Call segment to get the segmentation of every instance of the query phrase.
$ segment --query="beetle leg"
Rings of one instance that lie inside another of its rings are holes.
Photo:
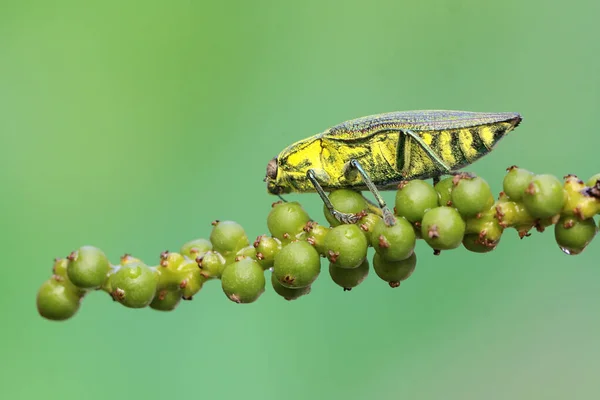
[[[425,152],[431,157],[432,161],[438,165],[443,171],[443,174],[450,174],[452,170],[424,141],[420,136],[409,130],[401,130],[405,135],[409,136],[418,143]]]
[[[310,181],[321,198],[327,208],[334,217],[339,221],[346,224],[353,224],[359,221],[362,215],[358,214],[343,213],[336,210],[325,192],[319,183],[316,177],[315,171],[312,169],[307,170],[307,177]]]
[[[352,159],[350,162],[350,166],[356,169],[360,174],[369,190],[373,195],[375,197],[380,209],[381,209],[383,215],[384,221],[386,225],[391,226],[395,225],[396,221],[394,216],[387,206],[384,200],[376,187],[373,183],[369,176],[364,170],[358,160]]]

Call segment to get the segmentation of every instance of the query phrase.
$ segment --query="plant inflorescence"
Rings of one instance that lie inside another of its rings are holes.
[[[262,295],[266,286],[265,271],[270,270],[270,283],[275,293],[287,300],[293,300],[310,293],[311,286],[321,273],[322,260],[327,259],[330,279],[346,291],[358,286],[368,276],[370,265],[367,255],[369,246],[375,250],[371,262],[376,275],[395,289],[414,272],[417,261],[415,250],[417,240],[422,239],[436,254],[461,247],[473,252],[488,253],[497,247],[504,232],[511,227],[522,238],[529,236],[534,229],[541,233],[553,225],[556,242],[564,253],[574,255],[581,253],[596,235],[598,228],[593,216],[600,214],[600,173],[585,182],[573,175],[566,175],[562,181],[552,175],[536,174],[515,166],[508,168],[500,194],[496,200],[488,183],[484,179],[468,174],[451,176],[433,185],[421,180],[400,182],[395,199],[395,224],[388,226],[363,196],[356,191],[341,189],[331,193],[330,198],[336,209],[342,212],[358,214],[361,218],[357,224],[340,224],[324,206],[324,215],[330,226],[325,226],[313,221],[298,202],[275,202],[266,220],[270,235],[260,235],[251,243],[243,227],[232,221],[214,221],[209,239],[197,239],[186,243],[176,252],[163,251],[160,255],[158,265],[150,266],[130,255],[124,255],[117,264],[112,264],[100,249],[86,245],[53,262],[53,276],[41,285],[37,295],[37,308],[42,317],[52,320],[65,320],[76,314],[84,297],[90,292],[100,290],[109,294],[114,301],[130,308],[150,308],[162,311],[174,310],[182,300],[191,300],[208,281],[220,281],[224,294],[232,301],[238,303],[252,303]]]

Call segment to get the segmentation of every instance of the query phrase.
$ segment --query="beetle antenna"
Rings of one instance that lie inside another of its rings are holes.
[[[282,196],[278,194],[279,195],[277,195],[279,199],[285,203],[287,203],[287,199],[286,201]]]

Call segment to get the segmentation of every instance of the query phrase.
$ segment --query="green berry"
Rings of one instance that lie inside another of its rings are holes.
[[[564,215],[572,215],[577,216],[581,221],[592,217],[600,211],[600,199],[591,193],[592,189],[586,185],[574,175],[569,175],[565,177],[564,189],[565,195],[565,202],[561,213]]]
[[[295,202],[287,202],[283,203],[275,203],[267,218],[267,225],[271,235],[286,244],[294,240],[301,238],[305,233],[303,229],[310,220],[309,216],[299,203]]]
[[[367,259],[364,259],[362,263],[356,268],[349,269],[347,268],[341,268],[332,263],[329,266],[329,272],[332,280],[346,291],[348,291],[357,286],[364,281],[368,275],[369,269],[369,263]]]
[[[297,288],[297,289],[285,287],[286,286],[281,285],[277,279],[274,274],[271,274],[271,280],[272,286],[276,293],[285,299],[289,301],[294,300],[302,296],[309,294],[311,290],[311,286],[307,286],[302,288]]]
[[[479,177],[471,178],[462,178],[458,177],[458,181],[452,191],[451,197],[453,205],[464,218],[473,217],[490,209],[494,203],[494,197],[490,187],[486,181]]]
[[[404,182],[399,185],[399,189],[396,194],[395,205],[396,215],[405,218],[410,222],[418,222],[422,220],[424,214],[427,210],[438,206],[438,194],[432,185],[422,180],[411,180],[413,181]]]
[[[248,257],[251,258],[256,258],[256,254],[257,252],[254,246],[248,246],[241,249],[237,252],[233,261]]]
[[[597,227],[593,218],[589,218],[582,221],[575,217],[571,216],[564,216],[555,224],[555,238],[559,246],[564,253],[571,255],[576,255],[582,252],[595,236],[597,232]]]
[[[69,262],[67,266],[67,274],[72,283],[81,288],[98,288],[106,281],[110,268],[110,264],[106,256],[100,249],[90,246],[83,246],[76,251],[70,254],[68,258]]]
[[[513,166],[507,169],[508,172],[505,176],[503,182],[503,191],[511,200],[516,202],[521,201],[526,189],[534,176],[533,172]]]
[[[480,235],[475,233],[476,234],[465,234],[463,241],[463,246],[468,250],[472,252],[479,253],[487,253],[495,249],[497,245],[497,242],[491,242],[491,244],[488,244],[485,239],[480,237]]]
[[[366,257],[368,248],[368,243],[364,235],[358,226],[353,224],[344,224],[333,228],[329,232],[326,237],[324,245],[328,260],[337,267],[344,268],[355,268],[361,265]]]
[[[414,250],[416,242],[416,236],[412,225],[404,217],[398,217],[394,226],[387,226],[383,220],[380,220],[375,226],[372,232],[371,242],[376,252],[388,260],[393,261],[399,261],[410,257]]]
[[[320,225],[315,222],[308,222],[306,229],[308,233],[307,242],[311,244],[315,248],[319,254],[324,257],[326,256],[325,239],[329,232],[330,232],[331,228],[321,225]]]
[[[83,296],[87,291],[78,287],[73,284],[70,280],[68,276],[67,269],[69,263],[68,259],[64,258],[56,258],[54,262],[52,270],[53,274],[53,278],[57,281],[61,282],[67,289],[75,293],[79,296]],[[109,280],[107,279],[105,282]]]
[[[438,182],[434,187],[438,195],[438,204],[441,206],[452,206],[451,194],[454,187],[454,177],[451,176],[443,179]]]
[[[361,193],[348,189],[339,189],[330,193],[329,198],[332,204],[337,211],[344,213],[357,214],[362,212],[368,208],[365,198],[363,197]],[[342,225],[330,212],[324,204],[323,209],[324,215],[332,227]]]
[[[259,263],[265,271],[273,266],[275,255],[281,250],[282,246],[281,241],[275,238],[264,235],[257,237],[254,244],[256,251],[256,257]]]
[[[456,209],[449,207],[437,207],[426,212],[422,221],[421,231],[424,239],[434,250],[447,250],[457,248],[462,242],[466,227],[465,223]]]
[[[180,277],[179,282],[179,287],[181,290],[181,296],[187,300],[191,300],[194,295],[200,291],[204,284],[209,278],[205,277],[195,261],[186,261],[177,268],[177,272]]]
[[[357,224],[363,233],[366,239],[369,246],[372,246],[371,238],[372,232],[375,227],[382,219],[379,215],[372,213],[368,213],[358,221]]]
[[[587,181],[586,186],[590,187],[594,187],[600,179],[600,173],[597,174],[593,176]]]
[[[221,279],[222,287],[223,291],[231,301],[244,304],[256,301],[265,290],[265,282],[264,271],[258,262],[250,258],[245,258],[228,265],[223,272]]]
[[[183,255],[193,260],[194,260],[198,257],[203,255],[208,251],[212,250],[212,246],[211,242],[205,239],[196,239],[186,243],[181,247],[180,252]]]
[[[411,256],[404,260],[398,261],[389,261],[376,252],[373,259],[373,267],[377,275],[383,280],[389,283],[390,287],[395,288],[400,286],[400,282],[411,276],[415,269],[417,260],[416,253],[413,253]]]
[[[219,252],[226,257],[231,253],[235,253],[239,250],[249,245],[249,242],[246,233],[241,225],[233,221],[215,221],[213,224],[213,228],[209,238],[215,251]]]
[[[227,264],[226,259],[218,252],[213,250],[205,253],[204,256],[197,258],[196,261],[200,269],[203,276],[208,279],[216,278],[220,278]]]
[[[158,275],[144,264],[140,263],[122,267],[111,276],[112,298],[129,308],[143,308],[149,305],[152,301],[156,293],[158,281]]]
[[[75,291],[68,288],[56,279],[52,278],[42,284],[38,291],[36,302],[38,313],[44,318],[55,321],[60,321],[68,319],[75,315],[79,308],[81,297]]]
[[[180,290],[168,290],[164,289],[158,291],[153,300],[150,304],[150,308],[160,311],[171,311],[175,309],[180,302],[182,296]]]
[[[291,243],[283,248],[275,257],[273,269],[273,273],[279,282],[284,286],[290,288],[300,288],[310,286],[319,275],[321,267],[320,257],[316,249],[307,242],[303,241],[299,241]]]
[[[566,200],[565,192],[563,189],[563,185],[556,177],[546,174],[544,175],[536,175],[531,181],[527,187],[523,199],[524,205],[530,215],[537,219],[551,217],[561,212]]]

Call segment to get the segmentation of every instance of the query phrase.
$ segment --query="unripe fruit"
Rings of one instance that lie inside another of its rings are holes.
[[[532,179],[527,188],[523,197],[523,203],[529,214],[537,219],[548,218],[560,213],[565,203],[565,194],[562,183],[555,177],[551,175],[545,174],[543,175],[537,175]]]
[[[348,189],[339,189],[330,193],[329,198],[332,204],[336,210],[343,213],[356,214],[363,212],[369,207],[361,193]],[[323,209],[325,217],[332,227],[340,226],[341,224],[329,211],[324,204]]]
[[[275,256],[273,272],[279,283],[288,288],[300,288],[310,286],[319,275],[321,266],[320,258],[318,252],[307,242],[300,241],[293,242],[286,246]]]
[[[81,288],[99,288],[105,281],[110,268],[110,264],[104,253],[98,248],[91,246],[83,246],[71,254],[68,258],[69,262],[67,266],[67,274],[72,283]]]
[[[302,288],[292,289],[294,288],[288,288],[280,284],[274,274],[271,274],[271,280],[272,286],[275,292],[279,295],[285,299],[289,301],[297,299],[305,295],[309,294],[311,290],[311,286],[307,286]]]
[[[239,250],[249,245],[249,242],[246,233],[241,225],[233,221],[215,221],[213,224],[214,226],[210,235],[210,241],[212,244],[214,250],[219,252],[226,257],[231,253],[235,253]]]
[[[486,181],[479,177],[471,178],[462,178],[458,177],[457,182],[451,194],[452,204],[464,218],[475,217],[477,214],[482,213],[490,209],[494,203],[494,198],[490,187]]]
[[[366,257],[367,253],[368,245],[366,238],[357,225],[351,224],[343,224],[331,229],[325,239],[325,249],[329,261],[337,267],[344,268],[355,268],[359,266]]]
[[[373,259],[373,267],[377,275],[383,280],[389,283],[390,287],[395,288],[400,286],[400,282],[411,276],[415,269],[417,260],[416,253],[413,253],[411,256],[404,260],[398,261],[390,261],[385,259],[376,252]]]
[[[382,219],[374,227],[371,237],[372,244],[376,252],[386,259],[392,261],[399,261],[410,257],[414,250],[416,242],[416,236],[412,225],[404,217],[399,217],[394,226],[387,226]]]
[[[78,287],[71,282],[68,276],[67,272],[67,268],[69,263],[68,259],[64,258],[56,258],[54,262],[52,270],[53,274],[53,279],[59,282],[63,285],[69,290],[75,293],[80,297],[86,293],[86,290]]]
[[[586,186],[590,187],[594,187],[600,179],[600,173],[598,173],[590,178],[586,183]]]
[[[79,309],[81,298],[73,290],[69,290],[65,285],[55,279],[50,279],[42,284],[37,293],[36,304],[38,312],[43,318],[55,321],[61,321],[71,318]]]
[[[182,297],[180,290],[168,290],[164,289],[158,291],[153,300],[150,304],[149,307],[155,310],[160,311],[171,311],[175,309],[180,302]]]
[[[382,221],[382,217],[373,213],[368,213],[358,221],[357,224],[363,233],[366,239],[369,246],[372,246],[371,238],[372,232],[377,224]]]
[[[395,205],[396,215],[405,218],[410,222],[417,222],[421,221],[425,212],[430,209],[438,206],[438,193],[430,184],[422,180],[411,180],[413,181],[404,182],[399,185],[399,189],[396,194]]]
[[[581,221],[592,217],[600,211],[600,199],[592,194],[593,189],[588,187],[574,175],[569,175],[565,177],[564,190],[566,199],[562,211],[562,215],[572,215],[577,216]]]
[[[208,251],[203,256],[196,259],[197,264],[201,270],[201,274],[207,279],[220,278],[224,269],[226,266],[226,259],[219,253],[215,251]]]
[[[534,174],[527,170],[513,166],[507,169],[508,172],[505,176],[503,182],[503,191],[511,200],[516,202],[521,201],[526,189],[533,178]]]
[[[441,206],[452,206],[451,195],[452,191],[454,187],[454,182],[453,184],[454,177],[448,177],[439,181],[434,187],[434,188],[438,194],[438,204]]]
[[[158,281],[158,276],[149,268],[145,264],[138,263],[138,264],[121,267],[118,271],[111,276],[111,286],[113,299],[130,308],[143,308],[149,305],[152,301],[156,293]]]
[[[275,255],[281,250],[282,246],[281,241],[275,238],[263,235],[258,237],[253,244],[256,250],[256,257],[259,263],[265,271],[273,266]]]
[[[465,234],[463,241],[463,246],[468,250],[472,252],[479,253],[487,253],[495,249],[497,245],[497,242],[488,242],[484,236],[483,239],[480,235],[475,233],[476,234]]]
[[[320,225],[315,222],[308,222],[305,228],[307,232],[307,242],[311,244],[317,251],[321,256],[326,257],[325,239],[331,228]]]
[[[364,259],[362,263],[356,268],[349,269],[347,268],[341,268],[332,263],[329,266],[329,272],[332,280],[346,291],[348,291],[357,286],[365,280],[368,275],[369,269],[369,263],[367,259]]]
[[[465,223],[456,209],[449,207],[437,207],[426,212],[422,221],[421,229],[424,240],[435,250],[447,250],[457,248],[462,242],[466,227]]]
[[[595,236],[597,232],[597,227],[593,217],[582,221],[575,217],[571,216],[564,216],[555,224],[555,238],[559,246],[564,253],[570,255],[576,255],[582,252]]]
[[[207,251],[212,250],[212,246],[211,242],[205,239],[198,239],[187,242],[183,245],[180,250],[181,254],[193,260],[200,256],[204,255]]]
[[[223,291],[230,300],[239,304],[243,304],[255,302],[265,290],[265,282],[264,271],[257,261],[249,258],[245,258],[241,260],[228,265],[223,272],[221,279],[222,287]]]
[[[294,240],[299,239],[305,235],[303,228],[310,219],[306,212],[298,202],[287,202],[275,204],[274,205],[267,218],[267,225],[271,235],[286,244]]]

